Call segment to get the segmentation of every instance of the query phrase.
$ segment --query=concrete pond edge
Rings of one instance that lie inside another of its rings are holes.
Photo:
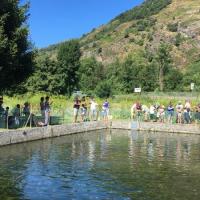
[[[26,142],[44,139],[47,138],[59,137],[61,136],[80,133],[91,131],[106,129],[118,129],[129,130],[153,132],[160,132],[175,133],[192,134],[196,134],[200,135],[200,125],[175,124],[158,123],[142,122],[137,122],[128,120],[124,121],[118,120],[120,121],[112,121],[106,122],[102,121],[88,122],[72,124],[61,125],[42,127],[32,128],[13,130],[7,130],[0,132],[0,146],[8,145]]]

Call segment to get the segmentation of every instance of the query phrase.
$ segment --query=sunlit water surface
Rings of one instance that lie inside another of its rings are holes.
[[[157,133],[141,133],[115,130],[111,132],[104,129],[104,131],[86,133],[68,136],[29,143],[10,146],[0,148],[0,199],[31,199],[35,200],[64,199],[84,199],[88,200],[101,199],[109,199],[164,200],[200,200],[200,136],[188,135],[181,135]]]

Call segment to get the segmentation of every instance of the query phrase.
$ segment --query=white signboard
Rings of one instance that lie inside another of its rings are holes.
[[[193,83],[191,83],[191,90],[195,90],[194,89],[195,84]]]
[[[141,88],[135,88],[134,91],[136,93],[141,93]]]

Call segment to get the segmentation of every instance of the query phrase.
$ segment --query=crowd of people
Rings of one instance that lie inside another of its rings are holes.
[[[152,104],[148,106],[143,104],[139,102],[134,103],[131,108],[131,118],[142,121],[161,122],[175,123],[182,124],[190,124],[195,121],[198,122],[200,121],[200,103],[194,107],[192,107],[190,100],[186,100],[184,104],[180,101],[175,105],[171,102],[167,105],[161,105],[158,103]],[[91,121],[96,121],[100,118],[108,122],[109,115],[110,105],[106,98],[103,103],[99,105],[93,97],[89,97],[83,96],[84,97],[75,96],[73,104],[73,117],[74,115],[73,123]],[[19,126],[21,117],[25,117],[30,124],[34,118],[34,115],[32,111],[31,106],[29,102],[25,102],[23,106],[18,104],[10,111],[9,107],[4,108],[3,105],[4,101],[2,96],[0,96],[0,119],[2,122],[2,118],[7,124],[15,123],[14,124]],[[50,115],[52,102],[48,96],[40,98],[40,106],[41,120],[34,121],[35,125],[40,126],[45,126],[49,125],[50,121]]]
[[[78,122],[79,121],[78,119],[80,116],[82,122],[83,121],[94,121],[98,120],[99,114],[100,113],[101,113],[102,118],[106,121],[108,120],[109,112],[109,108],[110,106],[108,100],[106,99],[100,108],[100,109],[98,104],[93,97],[90,97],[89,101],[84,95],[82,98],[79,98],[77,95],[74,100],[74,106],[73,104],[74,112],[74,123]],[[99,111],[100,110],[100,112]]]
[[[31,110],[31,106],[29,102],[25,102],[23,106],[22,106],[19,104],[17,104],[10,112],[10,108],[8,107],[4,108],[3,105],[4,101],[2,96],[0,96],[0,119],[1,121],[5,121],[7,128],[10,124],[14,124],[15,126],[19,126],[20,124],[20,119],[21,117],[25,117],[25,119],[27,119],[26,124],[29,122],[29,123],[33,123],[29,121],[32,121],[38,126],[46,126],[49,124],[50,114],[50,107],[52,103],[49,99],[51,99],[47,96],[46,98],[42,97],[41,96],[40,105],[40,110],[42,118],[42,120],[37,122],[33,120],[33,117],[34,115]]]
[[[7,125],[12,123],[19,127],[20,123],[20,120],[23,116],[30,123],[31,120],[34,121],[35,125],[40,126],[46,126],[49,124],[50,120],[50,115],[52,102],[48,96],[46,97],[42,97],[41,96],[39,108],[40,106],[41,119],[43,120],[34,120],[34,114],[33,114],[30,103],[26,101],[22,107],[20,104],[17,104],[10,112],[9,107],[4,108],[3,105],[3,98],[1,95],[0,100],[0,118],[1,122],[3,119]],[[90,100],[88,97],[84,96],[80,98],[81,97],[77,96],[74,99],[73,107],[74,123],[88,121],[94,121],[98,120],[99,117],[102,117],[105,121],[108,120],[109,110],[109,103],[106,99],[104,103],[103,103],[101,107],[98,104],[95,100],[95,99],[91,97]]]
[[[160,103],[149,105],[150,106],[143,105],[139,102],[134,103],[132,107],[131,108],[131,115],[132,119],[136,119],[141,120],[142,116],[144,121],[161,122],[165,122],[172,123],[174,122],[180,124],[190,124],[194,121],[196,122],[200,121],[200,104],[199,104],[194,107],[191,106],[191,102],[188,100],[186,100],[184,105],[180,100],[177,105],[173,105],[173,102],[168,102],[170,103],[166,106],[158,104]]]

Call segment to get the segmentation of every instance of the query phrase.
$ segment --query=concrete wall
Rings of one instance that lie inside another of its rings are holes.
[[[19,143],[31,141],[48,138],[55,137],[57,137],[65,135],[74,134],[83,132],[99,130],[109,128],[115,129],[134,130],[138,131],[161,132],[179,133],[196,134],[200,134],[200,126],[198,125],[190,125],[180,124],[182,125],[174,124],[170,124],[142,122],[140,123],[129,121],[115,121],[108,123],[110,124],[105,124],[105,122],[99,121],[97,122],[88,122],[73,124],[61,125],[55,126],[51,126],[39,128],[26,129],[14,130],[10,130],[2,132],[0,132],[0,146]]]
[[[58,137],[60,136],[72,134],[84,132],[98,130],[107,128],[107,125],[103,122],[97,121],[99,122],[89,122],[74,124],[63,125],[53,126],[44,127],[28,129],[13,130],[3,131],[5,132],[0,132],[0,146],[25,142],[54,137]]]
[[[112,123],[112,127],[113,129],[117,129],[134,130],[139,131],[158,132],[162,132],[177,133],[196,134],[200,134],[200,125],[196,124],[174,124],[161,123],[153,122],[139,122],[141,123],[130,121],[113,121]]]

